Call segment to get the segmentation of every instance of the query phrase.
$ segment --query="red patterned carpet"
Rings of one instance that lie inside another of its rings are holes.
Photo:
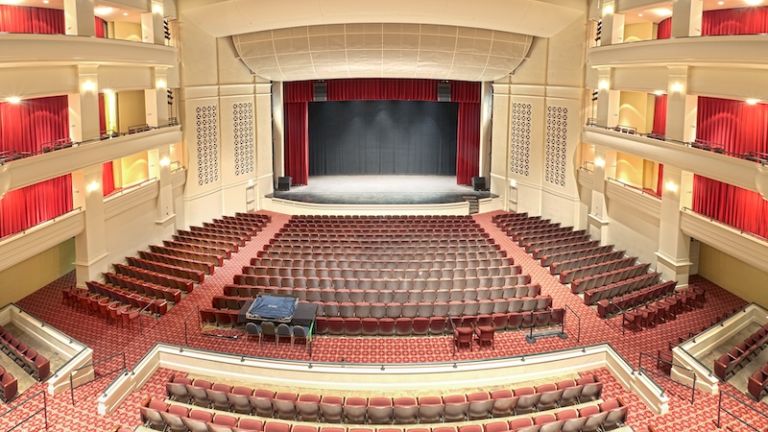
[[[524,332],[507,332],[497,335],[494,347],[459,352],[455,358],[449,337],[316,337],[311,360],[377,363],[426,362],[518,355],[609,342],[636,368],[640,352],[653,353],[666,347],[668,341],[698,330],[705,323],[724,312],[743,305],[744,301],[704,279],[693,277],[691,283],[706,288],[707,307],[683,315],[674,321],[640,332],[622,334],[617,324],[600,319],[592,308],[588,307],[490,222],[493,212],[474,216],[477,220],[535,282],[541,283],[543,293],[553,295],[555,307],[569,306],[581,319],[581,341],[576,342],[577,320],[569,311],[566,318],[567,339],[547,338],[530,345],[524,340]],[[221,294],[223,285],[229,282],[288,220],[288,216],[271,213],[272,221],[266,228],[176,306],[160,319],[143,318],[143,335],[137,328],[126,329],[112,325],[101,319],[80,313],[62,305],[61,289],[74,285],[74,274],[67,275],[19,302],[22,308],[93,348],[96,360],[124,351],[129,368],[136,363],[156,341],[227,352],[276,358],[310,359],[304,348],[249,341],[218,338],[203,335],[199,328],[197,307],[210,307],[212,295]],[[49,400],[49,421],[55,431],[103,431],[120,424],[135,425],[139,423],[137,403],[146,394],[163,394],[162,382],[167,371],[159,371],[145,387],[135,393],[115,412],[105,417],[96,415],[96,397],[112,380],[120,362],[115,359],[97,367],[105,377],[75,390],[76,405],[72,406],[68,392]],[[715,431],[717,398],[697,392],[695,406],[683,399],[690,396],[690,392],[660,375],[656,380],[671,397],[671,414],[656,417],[624,389],[615,389],[616,394],[623,394],[631,401],[629,424],[639,431],[646,431],[650,425],[657,431]],[[25,416],[15,412],[0,419],[3,425],[13,424]],[[725,418],[726,430],[751,430]],[[30,423],[16,430],[37,430]],[[21,400],[36,391],[32,388],[17,400]],[[745,414],[757,424],[764,427],[752,414]]]

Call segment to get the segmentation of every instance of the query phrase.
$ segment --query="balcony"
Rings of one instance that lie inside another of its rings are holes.
[[[141,128],[134,133],[74,144],[68,147],[30,157],[11,161],[4,165],[0,165],[0,196],[9,190],[15,189],[39,182],[49,178],[57,177],[86,167],[96,165],[140,152],[156,148],[162,145],[179,143],[182,138],[180,126],[172,123],[166,126],[154,128]]]
[[[0,52],[0,63],[4,67],[23,67],[41,65],[70,65],[79,64],[102,65],[158,66],[175,67],[178,62],[176,48],[154,44],[111,39],[58,35],[22,34],[0,34],[0,44],[3,48]]]
[[[60,243],[77,235],[83,231],[85,225],[84,210],[77,208],[67,213],[29,228],[21,232],[0,239],[0,272],[22,261],[32,257]]]
[[[589,124],[584,128],[582,138],[585,143],[598,145],[618,151],[633,154],[648,159],[680,168],[709,178],[768,195],[768,165],[764,161],[735,158],[722,153],[703,148],[701,144],[689,143],[667,140],[662,137],[654,135],[645,135],[634,133],[630,130],[618,130]]]

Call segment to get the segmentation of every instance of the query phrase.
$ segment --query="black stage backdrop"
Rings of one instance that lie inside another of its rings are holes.
[[[455,175],[458,104],[445,102],[401,101],[380,100],[374,101],[313,102],[309,104],[309,175],[411,174],[428,175]]]

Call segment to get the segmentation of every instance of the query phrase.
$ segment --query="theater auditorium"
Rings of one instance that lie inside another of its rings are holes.
[[[115,432],[601,432],[768,431],[768,141],[768,3],[763,0],[330,0],[0,0],[0,431]]]

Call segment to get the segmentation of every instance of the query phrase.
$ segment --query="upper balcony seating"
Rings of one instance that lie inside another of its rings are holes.
[[[596,274],[573,280],[571,283],[571,291],[575,294],[581,293],[587,290],[600,287],[647,273],[650,265],[646,263],[621,268],[603,273]]]
[[[644,304],[656,299],[667,296],[673,293],[676,285],[675,281],[667,281],[637,290],[621,296],[615,297],[609,300],[605,299],[598,301],[598,315],[602,318],[606,318],[613,314],[622,312],[638,305]]]
[[[159,285],[136,278],[121,274],[111,273],[104,273],[105,281],[110,284],[125,289],[130,290],[149,297],[153,297],[170,302],[177,303],[181,300],[181,290],[167,287]]]
[[[647,327],[653,327],[658,324],[673,320],[681,313],[687,310],[691,310],[704,305],[705,301],[704,293],[703,289],[697,288],[680,290],[667,297],[654,301],[643,306],[624,313],[622,317],[622,326],[628,328],[635,330],[641,330]]]
[[[294,421],[334,423],[381,424],[449,423],[519,415],[582,403],[600,399],[603,385],[595,376],[588,375],[575,380],[569,379],[558,382],[513,389],[498,389],[491,392],[479,392],[441,396],[399,397],[392,398],[379,395],[369,397],[299,394],[215,383],[205,380],[173,375],[166,384],[166,393],[170,399],[202,407],[248,415]]]
[[[191,292],[194,285],[194,281],[186,278],[183,278],[149,270],[143,268],[115,263],[113,266],[117,274],[125,275],[160,285],[181,290],[185,292]]]
[[[562,274],[565,272],[572,272],[588,266],[590,266],[624,258],[624,251],[606,251],[592,254],[586,254],[582,256],[562,261],[552,263],[550,267],[550,272],[553,274]]]
[[[216,240],[231,243],[239,247],[244,246],[246,241],[239,236],[217,233],[202,231],[178,230],[174,237],[175,239],[177,234],[179,237],[206,240]]]
[[[660,280],[660,273],[647,273],[635,277],[623,280],[599,287],[584,291],[584,303],[588,305],[592,305],[604,300],[608,300],[615,297],[630,293],[633,291],[655,284]]]
[[[50,373],[50,363],[48,359],[35,350],[16,338],[16,337],[1,326],[0,327],[0,349],[13,359],[16,363],[26,371],[35,377],[38,381],[42,381],[48,377]]]
[[[142,310],[145,308],[158,315],[162,315],[167,312],[168,306],[166,300],[150,298],[122,288],[94,281],[87,281],[86,284],[89,291],[93,293],[110,299],[119,302],[136,310]]]
[[[736,346],[731,348],[728,352],[720,356],[714,363],[714,369],[715,375],[725,382],[731,375],[758,356],[768,343],[768,324],[765,324],[742,342]]]
[[[133,299],[125,298],[125,301],[119,297],[105,295],[98,292],[94,292],[77,288],[73,288],[63,291],[63,300],[66,305],[77,308],[89,314],[100,318],[105,319],[114,324],[119,324],[123,326],[129,326],[135,321],[139,321],[141,308],[142,303]],[[149,310],[157,314],[163,314],[167,312],[167,304],[163,301],[157,301],[160,303],[150,303],[150,308]]]
[[[536,259],[545,259],[547,256],[562,253],[574,251],[584,248],[591,248],[600,246],[600,242],[596,240],[584,239],[577,237],[578,238],[567,239],[560,242],[550,243],[532,248],[528,252]]]
[[[9,372],[4,368],[0,365],[0,400],[6,403],[12,400],[17,394],[18,390],[18,386],[17,379]]]

